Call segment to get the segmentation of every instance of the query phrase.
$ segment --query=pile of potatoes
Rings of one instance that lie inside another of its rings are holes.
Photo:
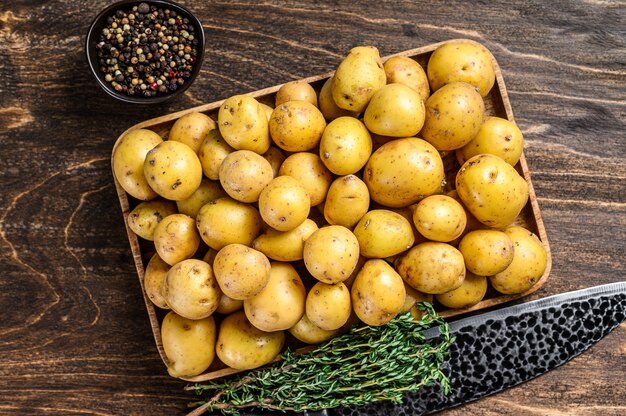
[[[129,195],[141,201],[128,216],[128,227],[144,240],[153,241],[156,253],[145,268],[144,291],[158,308],[171,309],[161,324],[162,338],[171,376],[188,377],[203,373],[217,357],[226,365],[238,369],[251,369],[272,361],[283,348],[287,332],[304,343],[318,343],[335,336],[360,320],[367,325],[383,325],[405,310],[417,315],[416,301],[435,301],[448,308],[462,308],[478,303],[486,294],[488,283],[501,294],[526,292],[544,273],[547,257],[541,242],[532,232],[513,224],[528,200],[528,185],[514,167],[523,151],[522,132],[509,120],[486,116],[483,99],[495,83],[491,54],[478,43],[466,41],[447,42],[432,53],[426,71],[414,59],[398,56],[382,62],[376,47],[354,47],[318,92],[306,82],[284,84],[275,96],[275,108],[243,94],[225,99],[217,115],[217,123],[205,114],[190,113],[176,120],[165,141],[151,130],[137,129],[124,136],[114,150],[113,166],[116,179]]]

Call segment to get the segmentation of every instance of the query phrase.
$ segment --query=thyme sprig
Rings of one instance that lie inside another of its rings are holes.
[[[240,409],[252,407],[284,411],[317,410],[342,406],[362,405],[379,400],[389,400],[395,403],[401,403],[405,392],[413,392],[437,382],[446,394],[451,390],[448,379],[441,369],[441,365],[454,338],[450,335],[447,323],[437,314],[430,303],[419,303],[418,308],[425,312],[423,317],[417,322],[409,312],[399,316],[386,325],[377,327],[366,326],[354,327],[347,333],[322,344],[312,351],[299,355],[288,349],[282,355],[282,360],[271,365],[226,379],[186,387],[205,399],[193,404],[200,406],[188,415],[196,416],[208,411],[220,411],[224,414],[238,415]],[[432,326],[439,326],[440,338],[433,340],[426,340],[421,332]]]

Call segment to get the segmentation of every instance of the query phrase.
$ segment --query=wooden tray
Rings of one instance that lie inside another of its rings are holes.
[[[526,292],[515,295],[501,295],[490,290],[483,301],[469,308],[457,309],[439,310],[440,315],[447,317],[459,315],[516,300],[536,291],[546,282],[551,270],[551,254],[546,233],[524,154],[522,154],[520,161],[515,167],[520,174],[522,174],[529,186],[529,200],[515,223],[534,232],[541,240],[547,252],[547,266],[545,272],[535,285]],[[143,284],[145,268],[155,249],[149,243],[140,239],[128,228],[128,217],[131,210],[140,202],[129,196],[123,189],[113,175],[127,233],[156,345],[163,362],[167,365],[167,360],[161,340],[160,323],[167,311],[156,308],[148,298]],[[113,151],[123,137],[130,131],[141,128],[151,129],[165,139],[174,122],[182,116],[191,112],[203,112],[215,120],[222,100],[141,122],[126,130],[116,141]],[[514,121],[514,117],[499,65],[492,56],[496,77],[495,85],[485,99],[486,115],[493,115]],[[392,56],[405,56],[415,59],[425,68],[431,53],[444,42],[402,52],[384,57],[383,61]],[[215,363],[206,372],[198,376],[182,379],[189,381],[202,381],[214,379],[239,372],[240,371]],[[278,85],[246,94],[273,107],[275,94],[282,85]],[[319,91],[325,80],[333,75],[333,71],[303,79]]]

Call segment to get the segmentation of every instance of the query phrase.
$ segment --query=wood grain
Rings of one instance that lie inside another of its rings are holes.
[[[200,78],[181,98],[149,108],[117,103],[98,90],[87,69],[82,49],[87,26],[108,1],[3,1],[0,7],[0,268],[0,354],[4,357],[0,375],[0,414],[182,414],[192,396],[182,391],[183,382],[170,378],[164,370],[151,335],[110,172],[109,155],[116,137],[139,121],[334,69],[348,49],[359,44],[374,44],[386,55],[452,38],[465,37],[480,41],[492,51],[502,68],[516,120],[526,137],[525,151],[553,252],[553,269],[548,283],[531,298],[625,279],[624,252],[626,245],[626,99],[626,3],[622,1],[556,1],[471,2],[323,1],[207,2],[196,0],[180,1],[199,15],[210,44]],[[626,328],[624,324],[589,351],[560,368],[526,384],[441,414],[530,415],[618,415],[626,413]]]

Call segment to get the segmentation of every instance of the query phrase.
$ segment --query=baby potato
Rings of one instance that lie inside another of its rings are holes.
[[[226,197],[211,201],[203,206],[198,213],[196,219],[196,225],[202,239],[207,245],[213,249],[218,250],[229,244],[237,243],[250,246],[252,242],[260,233],[262,229],[262,219],[258,211],[251,205],[239,202],[229,197]]]
[[[426,102],[425,115],[425,121],[421,133],[422,137],[440,151],[448,151],[461,148],[471,141],[477,134],[484,120],[485,106],[482,98],[472,85],[462,82],[454,82],[445,85],[433,93]]]
[[[218,252],[219,251],[211,248],[209,248],[205,254],[202,259],[204,261],[213,267],[213,263],[216,256]]]
[[[457,289],[441,294],[435,295],[435,298],[443,305],[449,308],[463,308],[475,305],[483,299],[487,290],[487,278],[483,276],[478,276],[467,271],[464,281]]]
[[[173,214],[164,218],[157,226],[154,232],[154,240],[155,248],[160,257],[169,265],[173,265],[185,259],[191,258],[197,250],[200,244],[200,238],[196,229],[193,218],[183,214]]]
[[[269,121],[269,130],[272,138],[276,145],[282,149],[290,152],[305,151],[315,148],[318,144],[321,138],[326,125],[324,117],[317,107],[309,102],[303,101],[290,101],[277,106],[274,110]]]
[[[449,242],[461,236],[466,226],[467,220],[465,210],[461,204],[451,197],[444,195],[432,195],[420,201],[415,208],[413,214],[413,221],[418,231],[429,240],[443,242]]]
[[[485,47],[476,42],[468,40],[455,40],[444,43],[432,53],[427,66],[428,79],[433,90],[437,90],[447,84],[454,82],[465,82],[475,86],[483,98],[487,95],[495,83],[495,73],[492,61],[492,57]]]
[[[297,272],[291,264],[287,263],[273,262],[271,266],[269,279],[265,287],[256,295],[244,300],[244,311],[250,321],[255,327],[264,331],[276,331],[289,329],[299,321],[304,313],[305,309],[306,290]]]
[[[294,229],[304,222],[309,215],[310,207],[310,199],[305,189],[299,181],[289,176],[279,176],[271,181],[262,191],[259,198],[259,210],[262,218],[268,225],[278,231],[288,231]]]
[[[408,250],[414,243],[414,235],[410,222],[400,214],[389,210],[373,210],[366,213],[357,224],[353,231],[358,241],[360,249],[360,254],[369,258],[387,258]]]
[[[117,145],[114,150],[112,160],[114,175],[122,188],[129,194],[135,198],[140,200],[145,201],[155,198],[157,194],[150,186],[144,175],[144,161],[148,152],[159,144],[163,142],[162,138],[153,131],[145,129],[137,129],[126,134]]]
[[[324,217],[329,224],[336,225],[341,225],[347,228],[352,229],[367,212],[370,204],[370,197],[367,187],[363,181],[354,175],[347,175],[336,179],[331,184],[327,194],[324,206]]]
[[[203,172],[205,176],[212,180],[219,180],[219,169],[223,161],[227,155],[235,151],[222,137],[218,129],[215,129],[210,131],[204,139],[198,151],[198,156],[201,163]]]
[[[386,60],[383,66],[386,74],[387,84],[397,83],[406,85],[416,91],[424,102],[427,100],[430,94],[430,88],[426,73],[420,64],[408,57],[400,56],[395,56]]]
[[[425,109],[424,102],[419,93],[410,87],[402,84],[392,83],[380,88],[372,97],[364,113],[364,122],[368,130],[376,134],[394,137],[410,137],[415,135],[423,128],[425,117]]]
[[[174,123],[169,132],[168,136],[168,140],[181,142],[189,146],[194,152],[198,152],[206,136],[209,132],[217,127],[215,122],[205,114],[196,112],[192,112],[181,117]]]
[[[311,206],[315,206],[321,204],[325,198],[332,181],[332,175],[316,154],[307,152],[298,152],[287,157],[281,166],[279,172],[280,176],[286,175],[297,179],[307,192],[311,202]]]
[[[220,107],[218,114],[218,126],[221,134],[226,142],[232,147],[237,150],[249,150],[259,154],[265,153],[269,148],[271,142],[269,135],[267,114],[261,105],[255,98],[244,95],[235,95],[225,100]]]
[[[548,258],[546,250],[537,236],[530,231],[520,226],[512,226],[504,230],[504,231],[513,242],[514,246],[514,253],[513,260],[509,266],[501,272],[489,277],[491,285],[499,292],[505,294],[515,294],[522,293],[530,289],[541,277],[547,268],[548,262]]]
[[[329,340],[335,336],[341,331],[337,330],[326,330],[322,329],[316,325],[309,319],[305,313],[299,321],[292,327],[288,330],[294,337],[303,342],[309,344],[317,344]]]
[[[347,110],[342,109],[337,106],[332,96],[332,85],[333,77],[330,77],[325,81],[319,94],[319,108],[322,113],[324,117],[327,121],[331,121],[337,118],[344,116],[350,116],[355,117],[358,113]]]
[[[420,292],[416,291],[415,293],[419,295],[418,296],[414,304],[409,310],[413,318],[417,321],[421,320],[425,313],[423,310],[418,307],[419,302],[433,303],[434,296],[431,294],[424,294]],[[409,288],[411,287],[405,284],[405,288]]]
[[[189,146],[180,142],[172,141],[165,141],[158,145],[147,153],[144,165],[144,174],[151,188],[158,194],[166,199],[175,200],[182,200],[190,197],[197,189],[200,185],[202,178],[202,167],[197,155]]]
[[[169,312],[165,317],[161,325],[161,336],[163,346],[168,363],[168,373],[173,377],[192,377],[203,373],[211,364],[215,357],[216,335],[216,325],[212,316],[198,320],[191,320],[180,316],[173,312]]]
[[[320,157],[325,166],[333,173],[337,175],[347,175],[356,173],[365,165],[372,152],[372,143],[370,135],[367,129],[363,123],[357,119],[352,117],[339,117],[329,123],[324,131],[321,139],[319,151]]]
[[[313,220],[307,218],[304,222],[292,230],[284,232],[277,231],[271,228],[267,229],[253,241],[252,247],[274,260],[286,262],[297,261],[303,259],[304,242],[319,228]]]
[[[237,201],[250,203],[258,201],[261,192],[272,180],[274,176],[271,164],[262,156],[254,152],[247,150],[240,150],[231,153],[224,159],[220,167],[219,173],[219,177],[222,187],[229,196]]]
[[[353,48],[337,67],[331,87],[332,96],[334,101],[338,107],[349,111],[360,112],[364,111],[371,98],[375,92],[386,84],[386,77],[382,62],[378,49],[372,46],[358,46]]]
[[[369,190],[371,199],[380,204],[389,207],[405,207],[415,203],[427,196],[441,192],[445,177],[443,163],[438,151],[430,144],[422,139],[414,138],[404,138],[390,141],[383,145],[372,154],[364,169],[363,179]]]
[[[219,198],[227,196],[226,192],[221,188],[219,182],[206,179],[202,179],[200,186],[197,189],[191,196],[183,200],[176,201],[176,205],[179,213],[185,214],[195,219],[202,206],[209,202]]]
[[[400,312],[405,302],[406,294],[401,276],[384,260],[376,259],[367,261],[357,276],[351,288],[351,297],[353,308],[358,318],[368,325],[377,326],[386,324]]]
[[[243,309],[243,300],[239,300],[233,299],[226,295],[227,294],[222,293],[219,302],[216,312],[224,315],[228,315],[239,310]]]
[[[144,288],[147,295],[154,305],[162,309],[170,309],[170,308],[163,294],[163,287],[166,274],[171,267],[160,258],[158,254],[154,254],[146,267],[144,274]]]
[[[482,223],[493,228],[504,228],[512,223],[527,203],[529,195],[528,185],[523,177],[513,167],[497,156],[486,154],[482,154],[473,157],[463,164],[456,176],[456,189],[460,198],[469,211]]]
[[[221,323],[216,344],[216,351],[217,355],[222,362],[228,366],[240,370],[248,370],[262,366],[272,361],[280,353],[285,341],[285,335],[283,331],[267,332],[258,329],[250,323],[243,311],[236,312],[226,317]]]
[[[258,251],[241,244],[229,244],[220,250],[215,257],[213,264],[213,270],[218,283],[223,293],[235,300],[242,300],[247,299],[257,294],[264,288],[268,281],[270,276],[270,262],[264,254]]]
[[[217,309],[221,292],[210,265],[201,260],[193,259],[187,259],[177,263],[166,273],[163,293],[168,305],[179,315],[189,319],[202,319],[211,315]]]
[[[267,117],[268,123],[274,108],[267,104],[260,102],[259,103],[261,106]]]
[[[310,103],[316,107],[318,107],[317,98],[317,93],[311,85],[302,81],[295,81],[284,84],[280,88],[275,95],[275,107],[277,107],[284,103],[291,101],[305,101]]]
[[[465,260],[465,264],[468,271],[480,276],[490,276],[501,272],[507,268],[513,260],[514,256],[514,246],[512,241],[504,232],[496,230],[476,230],[468,233],[461,239],[458,249],[462,253]]]
[[[406,283],[422,293],[435,294],[446,293],[459,287],[465,278],[466,270],[463,257],[459,250],[448,244],[437,242],[424,242],[410,249],[407,254],[400,259],[396,268]]]
[[[344,227],[336,225],[333,225],[321,228],[313,233],[305,242],[304,246],[303,257],[306,268],[310,274],[318,280],[325,283],[330,284],[338,283],[348,279],[355,268],[359,259],[359,242],[353,233],[348,229]]]
[[[270,164],[272,168],[273,173],[273,177],[279,176],[279,170],[286,157],[282,150],[274,146],[270,146],[267,152],[262,155]]]
[[[347,322],[352,310],[350,293],[344,283],[328,284],[321,282],[317,282],[309,291],[306,298],[305,307],[305,314],[315,325],[324,330],[330,331],[339,329]]]
[[[173,202],[161,199],[154,199],[154,200],[142,202],[129,213],[128,220],[128,224],[130,229],[141,238],[151,241],[154,239],[154,231],[161,220],[169,215],[177,213],[176,206]]]
[[[476,136],[462,148],[456,151],[456,155],[457,159],[462,166],[466,161],[472,157],[482,153],[493,154],[500,157],[512,166],[515,166],[519,160],[523,151],[523,136],[516,124],[508,120],[497,117],[487,117],[481,126]]]

